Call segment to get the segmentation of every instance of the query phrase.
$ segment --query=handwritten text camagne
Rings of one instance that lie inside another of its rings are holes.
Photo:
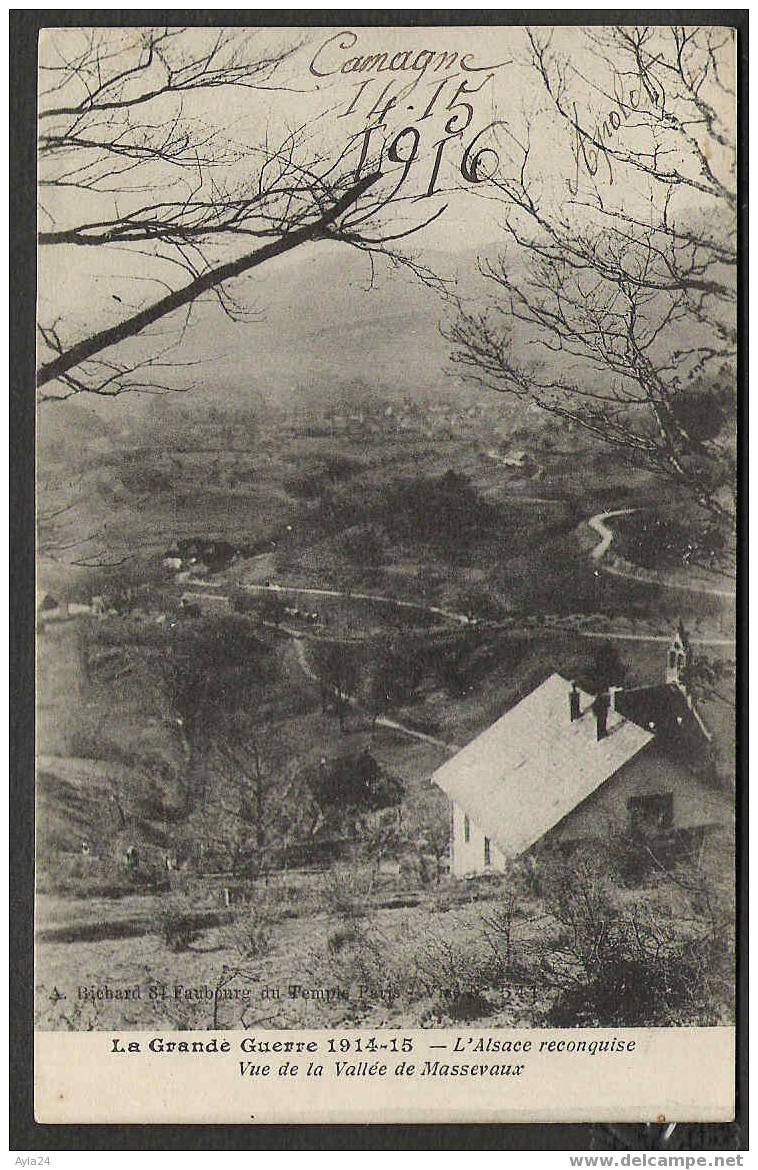
[[[507,62],[490,65],[476,64],[473,53],[427,49],[402,49],[391,54],[386,51],[355,55],[344,58],[344,54],[354,48],[359,40],[358,35],[350,30],[344,30],[330,37],[320,45],[310,63],[310,72],[317,77],[370,72],[413,72],[421,76],[428,70],[436,72],[456,68],[465,73],[496,70],[504,66]]]

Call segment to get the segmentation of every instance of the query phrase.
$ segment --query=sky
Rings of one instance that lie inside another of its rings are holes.
[[[531,60],[526,31],[519,28],[345,28],[269,29],[252,33],[243,48],[267,56],[286,48],[291,52],[264,90],[236,87],[214,88],[184,95],[180,109],[174,97],[156,99],[146,117],[151,126],[169,125],[176,114],[202,134],[213,134],[230,161],[205,175],[232,196],[258,169],[261,147],[298,134],[298,160],[334,159],[351,144],[355,162],[371,119],[384,109],[383,126],[368,137],[371,152],[382,139],[393,176],[404,179],[377,220],[384,233],[395,234],[437,215],[433,222],[397,245],[471,290],[478,256],[503,246],[505,206],[491,185],[467,181],[466,147],[480,151],[485,173],[497,162],[500,176],[515,175],[528,140],[530,177],[546,209],[565,210],[577,182],[590,192],[588,168],[569,127],[552,111]],[[390,382],[438,377],[444,358],[437,327],[443,311],[432,294],[378,265],[376,287],[367,293],[370,273],[365,257],[347,248],[316,244],[271,261],[240,287],[257,313],[250,324],[232,325],[213,304],[199,306],[181,351],[186,360],[209,359],[199,378],[204,391],[232,390],[243,376],[249,383],[300,382],[312,371],[341,378],[359,360]],[[112,322],[187,277],[176,266],[145,257],[143,250],[61,247],[40,250],[40,320],[61,319],[61,331],[69,341]],[[186,199],[198,185],[193,169],[158,171],[143,163],[129,172],[119,191],[91,195],[78,188],[41,189],[42,228],[90,221],[154,201]],[[567,96],[590,126],[610,117],[608,69],[585,29],[553,29],[553,45],[568,62]],[[650,188],[601,164],[594,182],[601,197],[642,214],[649,210]],[[63,53],[82,45],[85,32],[43,32],[42,64],[56,67]],[[188,56],[214,36],[213,30],[189,30],[171,49]],[[617,141],[637,146],[649,132],[626,115],[615,132]],[[113,34],[122,59],[127,62],[139,29]],[[622,79],[622,101],[641,88],[633,77]],[[170,341],[177,326],[170,320],[154,332]],[[42,90],[61,75],[49,69],[41,73]],[[41,104],[61,104],[61,90],[44,95]],[[714,90],[712,99],[728,110],[729,98]]]

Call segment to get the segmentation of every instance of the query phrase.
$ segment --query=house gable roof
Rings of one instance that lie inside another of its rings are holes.
[[[616,706],[619,713],[643,728],[653,731],[661,747],[673,753],[693,754],[703,750],[712,741],[712,736],[694,706],[688,700],[686,692],[676,682],[644,687],[619,689],[616,696]]]
[[[595,717],[591,709],[595,697],[580,691],[580,717],[572,723],[568,715],[570,682],[556,672],[435,772],[431,779],[468,814],[470,818],[510,859],[523,853],[651,742],[655,736],[612,710],[608,712],[608,736],[598,742]]]

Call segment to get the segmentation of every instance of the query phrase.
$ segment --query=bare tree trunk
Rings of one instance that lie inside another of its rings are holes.
[[[115,781],[110,781],[111,791],[111,799],[117,812],[119,828],[122,830],[126,828],[126,820],[123,808],[119,796],[117,786]]]
[[[263,848],[265,841],[264,816],[265,810],[265,804],[263,788],[263,781],[257,740],[252,740],[252,748],[256,781],[255,788],[256,816],[256,842],[259,849]]]

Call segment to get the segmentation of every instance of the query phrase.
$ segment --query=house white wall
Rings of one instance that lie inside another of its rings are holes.
[[[641,752],[563,819],[550,833],[554,839],[567,840],[607,835],[612,833],[626,835],[630,829],[628,801],[631,797],[657,794],[673,796],[673,829],[688,829],[711,825],[729,825],[733,814],[733,805],[727,793],[692,774],[687,767],[667,756],[652,743]]]
[[[490,864],[485,864],[485,839],[487,835],[482,828],[469,819],[467,841],[466,822],[466,815],[461,807],[452,801],[451,824],[451,872],[453,876],[460,877],[475,873],[502,872],[506,867],[506,858],[490,837]]]
[[[671,794],[673,799],[673,829],[689,829],[702,826],[729,826],[733,816],[733,805],[728,794],[694,775],[683,765],[667,756],[651,744],[582,802],[546,835],[545,839],[568,841],[630,834],[629,798],[638,796]],[[467,835],[465,811],[453,801],[451,812],[451,873],[457,877],[506,870],[506,858],[490,836],[490,863],[485,865],[485,842],[488,826],[477,824],[469,818]],[[489,833],[497,832],[496,826],[489,826]]]

